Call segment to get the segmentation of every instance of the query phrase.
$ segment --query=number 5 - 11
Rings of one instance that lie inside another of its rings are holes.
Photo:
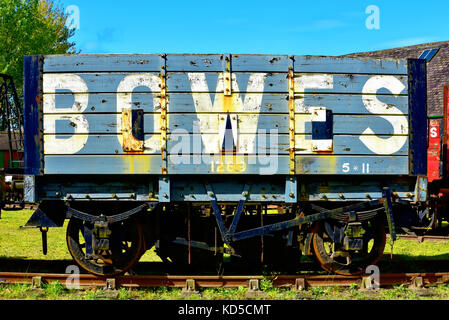
[[[353,165],[352,167],[350,163],[346,162],[347,163],[343,163],[342,167],[342,171],[345,173],[351,172],[355,172],[368,173],[370,172],[370,167],[369,163],[362,163],[362,167],[360,169],[358,165]]]

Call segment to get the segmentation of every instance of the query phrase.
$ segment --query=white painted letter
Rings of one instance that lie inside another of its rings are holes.
[[[46,94],[44,97],[44,113],[54,113],[57,111],[63,113],[81,113],[88,107],[88,88],[86,83],[80,76],[73,74],[44,74],[43,83],[43,89]],[[45,154],[74,154],[83,148],[88,138],[89,128],[89,124],[86,118],[80,114],[75,115],[44,115],[44,132],[51,135],[45,135],[44,146],[44,150]],[[56,90],[70,90],[74,97],[74,104],[68,108],[56,108],[55,97]],[[59,134],[56,131],[56,120],[70,121],[70,124],[74,129],[75,134],[67,138],[57,138],[55,134]],[[76,134],[84,134],[82,135],[74,135]]]
[[[389,122],[390,122],[393,127],[394,132],[392,133],[395,135],[387,139],[383,139],[376,136],[372,129],[367,128],[359,138],[365,145],[368,149],[377,154],[392,154],[400,150],[404,145],[408,138],[408,119],[399,109],[395,107],[382,102],[376,98],[372,99],[370,95],[375,94],[381,88],[386,88],[394,94],[397,95],[401,93],[405,87],[399,79],[393,76],[372,76],[366,83],[363,88],[363,92],[362,99],[366,109],[374,114],[394,114],[390,116],[380,116]]]

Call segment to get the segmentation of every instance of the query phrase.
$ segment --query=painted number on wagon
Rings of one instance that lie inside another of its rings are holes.
[[[362,163],[361,168],[358,164],[354,165],[349,164],[351,163],[345,162],[342,166],[342,171],[345,173],[353,172],[356,173],[370,173],[370,164],[368,163]]]

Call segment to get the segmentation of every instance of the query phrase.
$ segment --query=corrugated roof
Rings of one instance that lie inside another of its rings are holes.
[[[436,42],[396,48],[369,52],[353,53],[343,56],[350,57],[361,57],[384,58],[395,58],[400,59],[415,58],[419,58],[423,51],[427,49],[438,48],[440,49],[433,59],[427,64],[427,111],[428,115],[442,115],[443,111],[443,88],[444,84],[449,84],[449,41],[444,41],[442,42]]]

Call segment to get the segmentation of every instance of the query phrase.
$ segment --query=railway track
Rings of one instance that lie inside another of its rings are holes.
[[[429,273],[402,273],[380,274],[378,280],[369,275],[353,276],[318,275],[283,275],[271,277],[257,276],[213,276],[191,275],[172,275],[140,276],[128,275],[109,278],[105,278],[87,274],[76,275],[71,274],[3,272],[0,275],[0,284],[31,284],[38,287],[45,283],[50,283],[57,281],[69,288],[83,288],[100,287],[110,289],[115,289],[119,287],[138,288],[165,287],[182,288],[188,291],[193,291],[198,288],[210,288],[223,287],[227,288],[240,287],[246,287],[250,290],[259,291],[260,280],[267,279],[271,280],[274,287],[281,287],[299,290],[314,287],[326,287],[330,286],[349,287],[356,285],[361,288],[390,287],[394,285],[405,284],[419,288],[428,285],[449,283],[449,272]]]
[[[399,235],[397,236],[401,239],[408,240],[413,240],[418,242],[431,241],[436,242],[440,242],[449,241],[449,236],[431,235]]]

